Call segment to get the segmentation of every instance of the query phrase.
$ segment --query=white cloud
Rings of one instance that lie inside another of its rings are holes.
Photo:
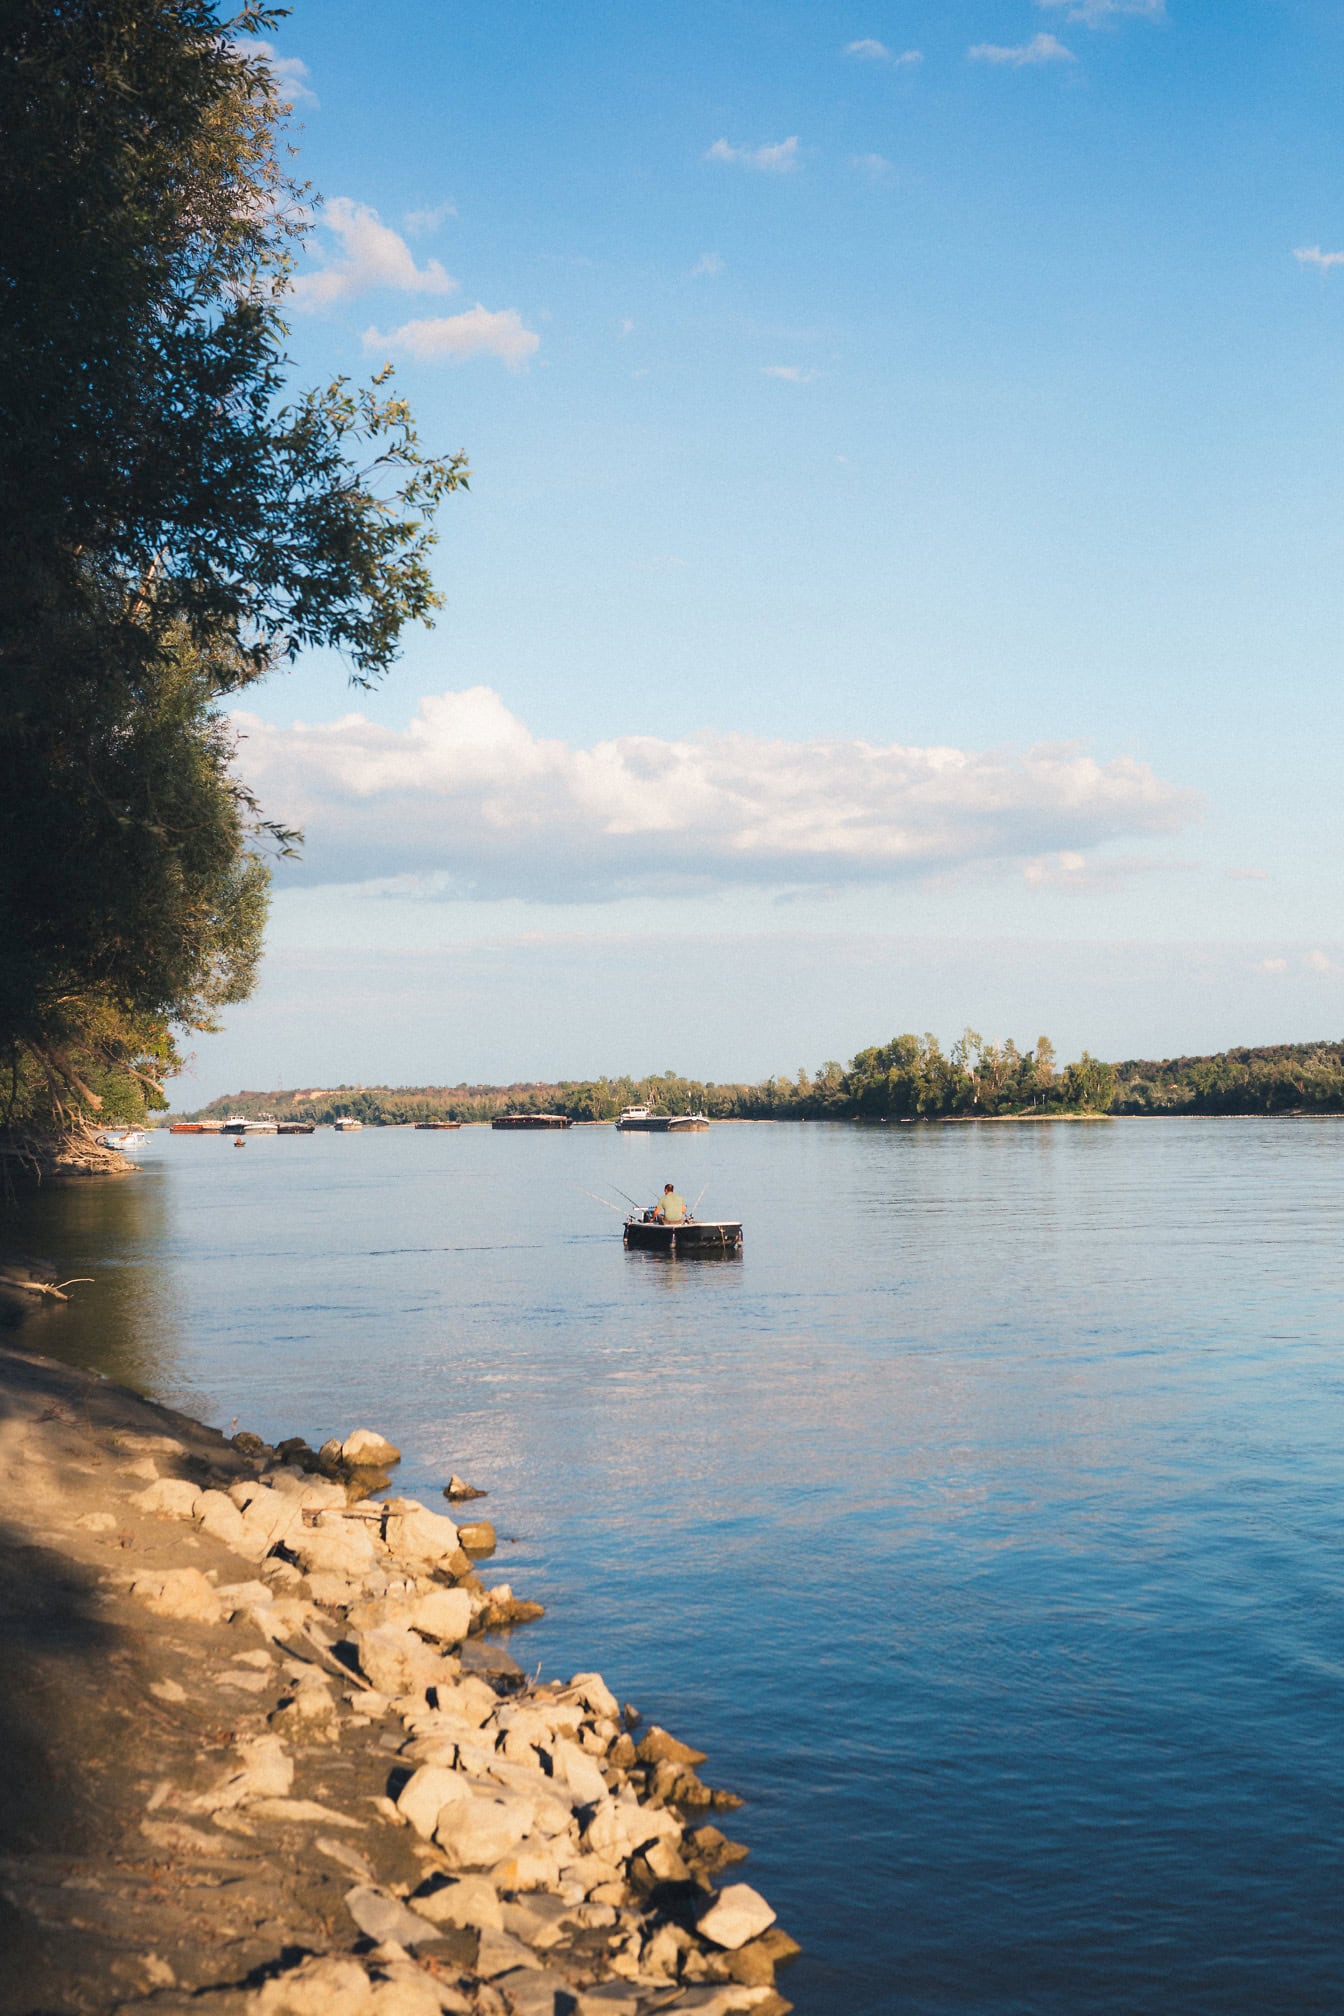
[[[1017,46],[1004,46],[985,43],[974,45],[968,51],[969,60],[1009,67],[1026,67],[1061,62],[1072,62],[1077,59],[1054,35],[1039,32],[1027,43]]]
[[[1037,7],[1063,11],[1065,19],[1093,28],[1118,16],[1126,16],[1155,21],[1166,20],[1165,0],[1036,0]]]
[[[635,331],[637,324],[632,318],[626,317],[621,320],[618,326],[621,339],[629,337]]]
[[[1269,957],[1258,962],[1253,969],[1264,974],[1274,976],[1284,974],[1288,969],[1288,960],[1281,957]]]
[[[672,739],[631,734],[584,748],[538,737],[487,687],[426,697],[406,730],[387,729],[354,712],[331,724],[282,727],[239,713],[248,779],[274,813],[307,827],[306,861],[292,872],[313,883],[357,882],[406,875],[446,877],[456,893],[484,898],[511,894],[570,901],[748,885],[778,888],[899,881],[981,864],[1023,864],[1047,855],[1068,863],[1107,843],[1170,834],[1195,816],[1196,799],[1127,757],[1103,763],[1067,744],[984,752],[846,741],[784,741],[713,731]]]
[[[437,206],[409,211],[403,217],[403,228],[410,236],[421,236],[432,235],[445,221],[458,215],[456,205],[446,199]]]
[[[1324,252],[1318,243],[1316,246],[1295,248],[1293,255],[1299,263],[1316,267],[1323,271],[1327,271],[1338,265],[1344,265],[1344,251]]]
[[[1308,971],[1323,975],[1336,973],[1339,969],[1335,961],[1320,949],[1313,949],[1304,956],[1303,964]]]
[[[738,164],[760,172],[781,174],[792,172],[798,164],[799,138],[795,135],[780,142],[753,148],[736,146],[721,138],[708,149],[704,158],[711,161]]]
[[[872,38],[860,38],[846,45],[843,54],[862,61],[889,62],[892,58],[892,51],[879,40]]]
[[[691,277],[715,277],[725,270],[726,262],[717,252],[707,252],[702,254],[690,271]]]
[[[761,367],[761,374],[774,379],[797,384],[805,384],[815,379],[818,374],[813,370],[804,367],[792,365],[773,365]]]
[[[1235,881],[1268,882],[1270,878],[1268,871],[1259,868],[1233,867],[1225,871],[1227,879]]]
[[[307,82],[310,73],[307,65],[297,57],[281,57],[269,41],[249,38],[238,46],[245,56],[264,58],[281,97],[293,105],[306,104],[317,108],[319,100]]]
[[[887,158],[875,152],[851,156],[850,164],[853,169],[871,182],[878,183],[889,181],[894,173],[893,165]]]
[[[316,216],[319,227],[338,241],[341,251],[333,259],[318,251],[324,262],[316,269],[300,274],[293,283],[292,298],[302,308],[318,309],[379,289],[411,293],[446,294],[455,290],[458,284],[436,259],[419,268],[403,237],[381,221],[375,209],[344,197],[331,198]]]
[[[516,310],[488,311],[481,304],[451,317],[410,320],[386,334],[371,326],[362,336],[365,348],[404,352],[419,360],[459,362],[477,356],[494,356],[514,370],[522,366],[538,349],[541,337],[526,328]]]

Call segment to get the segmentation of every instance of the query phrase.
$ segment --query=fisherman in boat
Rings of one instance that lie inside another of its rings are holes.
[[[671,1182],[665,1184],[663,1196],[656,1208],[655,1214],[658,1222],[674,1225],[684,1222],[688,1214],[685,1198],[676,1191]]]

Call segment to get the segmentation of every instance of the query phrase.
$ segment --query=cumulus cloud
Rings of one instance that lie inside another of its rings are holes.
[[[300,308],[319,309],[379,289],[411,293],[442,294],[453,292],[458,284],[435,259],[420,268],[405,240],[380,218],[375,208],[338,196],[326,203],[316,219],[327,239],[318,246],[319,267],[297,275],[291,297]],[[334,237],[339,249],[333,256],[328,242]]]
[[[1105,843],[1170,834],[1194,817],[1198,801],[1127,757],[1100,762],[1069,744],[984,752],[851,741],[788,741],[709,731],[684,737],[624,736],[584,748],[538,737],[487,687],[426,697],[404,731],[382,727],[355,712],[329,724],[280,727],[240,712],[248,780],[268,804],[308,830],[306,861],[292,872],[315,884],[434,876],[459,896],[587,900],[754,885],[783,888],[901,880],[972,866],[1083,858]]]
[[[1256,963],[1254,970],[1272,976],[1281,975],[1288,970],[1288,962],[1286,958],[1280,957],[1268,957]]]
[[[984,43],[973,45],[968,52],[969,60],[1010,67],[1027,67],[1076,60],[1072,52],[1052,34],[1038,33],[1025,44],[1014,46],[1007,46]]]
[[[761,367],[761,374],[777,380],[798,384],[810,383],[818,374],[814,370],[794,365],[772,365]]]
[[[792,172],[798,164],[799,138],[791,136],[783,141],[754,148],[737,146],[720,137],[708,150],[704,158],[711,161],[741,165],[760,172],[781,174]]]
[[[893,165],[887,158],[875,152],[851,156],[850,166],[872,183],[882,183],[890,180],[894,173]]]
[[[861,38],[846,45],[843,54],[858,61],[879,63],[896,67],[911,67],[923,61],[922,52],[912,49],[897,53],[876,38]]]
[[[722,256],[715,252],[703,253],[690,270],[692,277],[714,277],[724,272],[726,263]]]
[[[240,47],[244,56],[265,58],[281,98],[296,106],[303,104],[318,107],[319,100],[307,81],[310,74],[307,64],[295,57],[281,57],[269,41],[249,38]]]
[[[515,370],[524,365],[540,346],[540,336],[525,327],[516,309],[490,311],[480,305],[451,317],[414,319],[387,333],[370,326],[361,339],[367,349],[403,353],[424,362],[462,362],[478,356],[493,356]]]
[[[1165,0],[1036,0],[1037,7],[1063,12],[1065,19],[1093,28],[1119,16],[1135,17],[1152,21],[1161,21],[1166,19]]]
[[[1312,973],[1324,975],[1336,973],[1339,969],[1335,961],[1321,949],[1313,949],[1304,956],[1303,963],[1306,969]]]
[[[1318,243],[1314,246],[1294,248],[1294,256],[1299,263],[1316,267],[1323,271],[1327,271],[1338,265],[1344,265],[1344,251],[1325,252]]]
[[[430,235],[449,219],[458,216],[457,207],[450,201],[446,200],[434,207],[411,210],[403,217],[403,228],[409,235],[416,236]]]

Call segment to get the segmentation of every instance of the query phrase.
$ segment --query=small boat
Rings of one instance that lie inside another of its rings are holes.
[[[626,1247],[660,1252],[683,1257],[720,1257],[741,1254],[743,1239],[741,1222],[732,1221],[702,1221],[689,1217],[673,1225],[660,1221],[650,1210],[629,1215],[624,1222],[623,1236]]]
[[[334,1124],[335,1131],[358,1131],[363,1129],[363,1122],[356,1118],[348,1116],[342,1116],[335,1119]]]
[[[147,1137],[145,1131],[134,1127],[122,1129],[109,1129],[99,1133],[95,1137],[96,1144],[102,1148],[122,1151],[143,1143]]]
[[[528,1129],[532,1130],[568,1129],[573,1123],[570,1117],[564,1115],[525,1113],[515,1113],[496,1116],[491,1121],[492,1128],[498,1130]]]
[[[620,1131],[655,1132],[659,1133],[707,1131],[710,1123],[703,1113],[674,1115],[657,1113],[644,1104],[624,1108],[614,1125]]]
[[[293,1121],[281,1121],[276,1124],[276,1132],[281,1135],[311,1135],[315,1130],[315,1124],[311,1122]]]
[[[458,1120],[448,1119],[446,1120],[430,1120],[414,1123],[415,1131],[447,1131],[460,1130],[462,1123]]]

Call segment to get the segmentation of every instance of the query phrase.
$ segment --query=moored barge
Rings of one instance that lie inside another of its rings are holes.
[[[497,1130],[553,1130],[570,1128],[573,1124],[571,1117],[563,1115],[528,1113],[516,1113],[495,1116],[491,1121],[491,1128]]]

